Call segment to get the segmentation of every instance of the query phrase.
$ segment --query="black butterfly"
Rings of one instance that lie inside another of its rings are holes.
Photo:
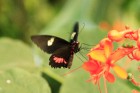
[[[51,65],[51,67],[58,68],[64,67],[65,68],[69,68],[71,67],[74,54],[75,52],[76,54],[79,50],[80,52],[79,43],[77,40],[78,36],[79,26],[78,21],[74,26],[74,27],[73,31],[71,35],[71,39],[70,42],[68,42],[65,40],[55,36],[47,35],[37,35],[31,36],[32,41],[39,47],[44,51],[50,54],[52,54],[50,58],[49,59],[50,63],[49,61],[49,65]]]

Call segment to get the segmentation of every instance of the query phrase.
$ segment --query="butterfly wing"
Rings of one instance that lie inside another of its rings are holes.
[[[31,40],[39,47],[45,52],[49,53],[50,54],[57,50],[58,49],[65,46],[70,44],[70,43],[63,39],[59,38],[55,36],[45,35],[33,35],[35,36],[31,36]]]
[[[78,21],[74,26],[74,29],[71,35],[71,39],[70,42],[68,42],[65,40],[55,36],[45,35],[35,35],[31,37],[32,41],[39,47],[44,51],[50,54],[52,54],[49,60],[50,60],[49,66],[50,65],[55,68],[59,68],[63,67],[65,68],[69,68],[71,67],[74,54],[75,53],[79,51],[79,42],[77,42],[79,27]]]
[[[59,68],[63,67],[66,68],[70,68],[72,63],[73,58],[73,54],[71,50],[71,47],[67,45],[68,46],[65,46],[55,51],[52,55],[49,60],[50,60],[49,66],[50,65],[52,66],[50,67]]]
[[[77,41],[79,32],[79,23],[77,21],[74,26],[73,31],[71,34],[71,42],[73,42]]]

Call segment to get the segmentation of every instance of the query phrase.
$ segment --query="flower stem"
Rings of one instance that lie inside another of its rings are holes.
[[[105,93],[108,93],[107,89],[105,76],[103,74],[104,84]]]
[[[99,81],[96,83],[98,84],[98,88],[100,92],[101,93],[102,93],[101,90]]]

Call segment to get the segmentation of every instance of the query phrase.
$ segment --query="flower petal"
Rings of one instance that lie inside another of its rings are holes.
[[[108,37],[110,40],[118,42],[124,39],[124,36],[123,38],[124,34],[122,34],[118,31],[116,30],[112,30],[108,33]]]
[[[106,58],[104,54],[104,51],[102,50],[94,50],[87,54],[89,56],[93,59],[97,61],[99,61],[105,63],[106,62]]]
[[[119,77],[123,79],[127,79],[128,75],[126,71],[122,68],[119,66],[115,65],[112,67],[114,71],[117,75]]]
[[[108,81],[108,82],[112,83],[115,82],[115,78],[114,75],[109,72],[105,72],[105,77]]]
[[[135,49],[137,50],[133,51],[133,58],[138,61],[140,60],[140,50],[139,49]]]
[[[104,48],[104,50],[106,58],[108,58],[112,52],[113,51],[113,47],[112,42],[110,39],[106,38],[105,38],[100,42],[100,46]]]
[[[99,73],[101,69],[100,67],[101,67],[98,63],[97,61],[93,60],[89,60],[88,62],[84,62],[84,64],[82,66],[83,69],[89,72],[91,73],[89,74],[93,74],[91,75]]]
[[[110,61],[111,63],[112,64],[113,64],[118,61],[118,60],[131,53],[133,53],[131,52],[135,49],[133,48],[125,48],[121,47],[119,48],[111,54],[109,58],[107,59],[112,61]]]
[[[140,49],[140,28],[137,33],[139,38],[138,37],[137,44],[138,48]]]
[[[132,30],[127,29],[129,30],[117,31],[119,30],[112,30],[108,33],[108,37],[110,40],[118,42],[123,40],[124,39],[126,34],[129,33],[133,32],[132,31]],[[129,37],[128,36],[128,38],[129,38]]]

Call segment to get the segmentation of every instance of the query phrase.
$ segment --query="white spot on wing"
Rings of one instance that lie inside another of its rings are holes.
[[[52,39],[51,37],[49,41],[48,39],[47,45],[50,46],[52,45],[54,41],[54,37],[52,37]]]
[[[76,32],[73,32],[71,35],[71,39],[73,39],[76,34]]]

